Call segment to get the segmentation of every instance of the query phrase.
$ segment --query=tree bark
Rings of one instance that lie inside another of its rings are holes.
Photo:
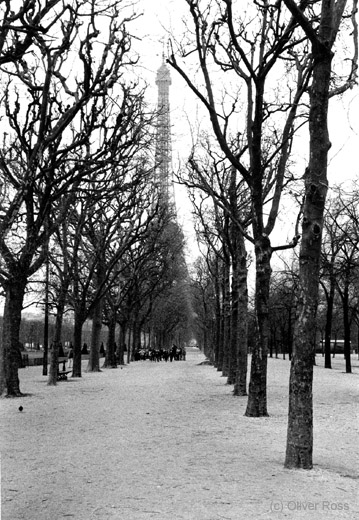
[[[87,372],[100,372],[100,353],[99,353],[101,337],[103,313],[104,301],[104,296],[101,292],[105,281],[105,259],[101,254],[98,261],[96,277],[96,283],[98,294],[93,307],[92,323],[91,346],[87,368]]]
[[[134,361],[134,355],[137,350],[140,349],[141,345],[141,330],[139,322],[139,312],[135,310],[133,317],[132,343],[131,356],[131,361]]]
[[[248,357],[248,345],[247,341],[248,337],[248,299],[247,276],[247,257],[244,239],[242,234],[238,234],[237,241],[238,239],[238,272],[236,278],[237,278],[238,292],[238,319],[237,336],[236,340],[237,346],[236,352],[237,358],[237,368],[233,392],[235,396],[243,396],[247,395],[247,379]]]
[[[215,288],[215,331],[214,336],[216,356],[215,357],[215,361],[217,370],[223,372],[223,360],[224,356],[223,339],[223,309],[221,309],[220,286],[220,275],[219,262],[216,258],[216,275],[214,280]]]
[[[293,351],[290,375],[288,426],[285,467],[294,468],[311,469],[313,465],[312,455],[313,451],[313,398],[312,394],[313,362],[315,355],[315,339],[322,229],[326,197],[328,187],[327,178],[327,159],[330,146],[327,125],[329,86],[331,72],[332,52],[324,45],[312,45],[315,63],[310,98],[309,130],[310,134],[310,153],[309,164],[305,174],[305,195],[302,226],[302,237],[299,260],[299,284],[298,315],[295,328]]]
[[[131,360],[131,352],[133,349],[133,330],[131,326],[132,325],[132,321],[131,319],[131,324],[128,328],[128,334],[127,353],[127,364],[130,364]]]
[[[221,321],[220,304],[216,302],[216,316],[214,326],[213,336],[214,350],[214,365],[218,371],[222,371],[223,363],[223,345],[221,339]]]
[[[346,279],[345,281],[345,285],[342,298],[343,306],[343,317],[344,339],[344,352],[346,368],[346,373],[352,373],[351,360],[351,342],[350,338],[351,336],[350,332],[351,330],[350,321],[349,296],[349,279]],[[347,276],[349,277],[350,275],[348,272]]]
[[[223,262],[222,267],[222,283],[223,305],[222,311],[223,315],[223,357],[222,376],[228,377],[229,373],[230,355],[230,332],[231,314],[230,291],[230,275],[229,260],[226,254],[226,258]]]
[[[50,268],[48,254],[48,244],[47,246],[47,255],[45,265],[45,290],[44,313],[44,324],[43,355],[43,376],[48,376],[48,357],[49,335],[49,274]]]
[[[82,344],[82,330],[84,322],[85,321],[83,315],[77,310],[74,317],[74,326],[73,349],[73,366],[72,377],[82,377],[82,359],[81,354]]]
[[[119,365],[124,365],[125,363],[124,359],[125,345],[125,338],[126,326],[124,322],[119,322],[120,327],[118,340],[117,357],[117,361]]]
[[[267,407],[267,360],[270,335],[269,310],[269,294],[271,271],[270,263],[272,252],[270,241],[266,235],[263,235],[255,241],[256,269],[256,274],[255,303],[256,307],[255,318],[255,337],[252,351],[251,368],[248,399],[245,415],[251,417],[259,417],[268,416]]]
[[[234,385],[236,380],[236,374],[238,370],[238,358],[237,353],[238,347],[239,309],[239,299],[238,262],[237,255],[238,253],[236,246],[232,256],[232,279],[231,302],[230,325],[229,352],[229,368],[227,380],[227,384]]]
[[[92,321],[91,346],[89,355],[89,359],[87,368],[87,372],[100,372],[100,356],[99,351],[101,335],[102,327],[102,318],[103,302],[101,297],[95,304],[93,312]]]
[[[103,368],[117,368],[116,352],[115,347],[115,342],[116,320],[116,315],[114,312],[114,316],[112,316],[109,324],[108,325],[109,332],[108,333],[108,339],[106,352],[105,359],[103,366]]]
[[[19,272],[7,286],[6,290],[3,323],[3,330],[2,345],[0,357],[0,395],[5,395],[8,397],[17,397],[23,395],[20,390],[20,383],[18,375],[18,370],[21,360],[20,356],[19,341],[22,308],[26,285],[26,278],[23,278]]]

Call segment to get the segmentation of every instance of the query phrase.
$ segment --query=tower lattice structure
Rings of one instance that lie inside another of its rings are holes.
[[[156,81],[158,88],[157,121],[155,160],[156,165],[155,172],[155,184],[162,202],[169,208],[175,209],[174,189],[172,177],[172,145],[171,134],[170,113],[169,90],[171,83],[170,71],[163,58],[163,62],[157,72]]]

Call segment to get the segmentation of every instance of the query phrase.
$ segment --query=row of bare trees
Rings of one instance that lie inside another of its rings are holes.
[[[325,368],[331,368],[330,343],[332,335],[336,336],[337,332],[332,326],[334,322],[333,317],[336,313],[342,316],[342,325],[344,344],[344,350],[346,362],[346,372],[350,373],[352,369],[350,354],[351,350],[352,324],[359,325],[359,308],[358,291],[359,269],[359,219],[358,204],[359,198],[358,185],[354,184],[350,192],[340,189],[335,190],[326,210],[326,214],[323,244],[321,258],[321,274],[320,283],[325,297],[326,305],[324,342],[325,348]]]
[[[316,350],[322,352],[325,357],[325,367],[330,369],[332,365],[333,343],[338,339],[344,342],[343,346],[346,363],[346,372],[350,374],[352,370],[350,353],[358,346],[358,320],[359,304],[357,294],[357,285],[359,277],[358,204],[358,186],[354,183],[350,190],[346,189],[334,188],[329,198],[325,214],[320,270],[320,285],[316,331]],[[292,354],[293,330],[296,311],[298,283],[298,262],[296,257],[292,266],[286,265],[285,269],[277,273],[272,281],[270,306],[271,310],[272,351]]]
[[[74,353],[73,376],[81,377],[81,336],[84,322],[90,317],[93,325],[88,370],[99,371],[99,337],[104,322],[110,333],[105,366],[115,366],[114,335],[117,324],[131,326],[134,344],[139,341],[140,329],[152,320],[152,329],[157,326],[156,313],[168,321],[159,328],[163,341],[187,318],[174,310],[175,303],[167,308],[167,315],[161,310],[160,297],[180,280],[184,281],[178,292],[185,292],[186,271],[183,259],[184,236],[169,211],[158,203],[159,198],[153,187],[155,114],[149,109],[145,100],[145,87],[136,76],[138,57],[132,49],[132,38],[128,29],[136,18],[132,4],[124,1],[98,0],[82,1],[46,0],[39,2],[24,0],[15,11],[11,1],[1,2],[0,55],[2,94],[0,109],[3,132],[0,155],[1,180],[0,207],[0,281],[5,300],[0,368],[0,393],[10,396],[21,395],[18,371],[18,355],[21,314],[29,292],[40,286],[45,302],[44,375],[47,375],[48,321],[49,311],[57,317],[52,342],[49,384],[56,384],[58,346],[61,340],[64,313],[71,310],[74,321]]]
[[[131,51],[131,40],[125,24],[135,17],[123,11],[122,3],[100,2],[64,2],[60,0],[50,0],[42,3],[24,1],[15,12],[9,2],[2,2],[1,48],[2,96],[1,110],[2,124],[5,129],[1,153],[2,178],[0,243],[1,255],[0,277],[5,296],[3,339],[0,362],[1,391],[13,395],[20,393],[16,353],[23,302],[29,279],[37,273],[48,254],[51,237],[62,229],[64,241],[68,231],[61,228],[66,217],[78,203],[78,194],[85,184],[89,194],[103,189],[115,176],[126,176],[121,170],[143,137],[146,117],[143,108],[143,94],[139,88],[129,83],[124,74],[135,61]]]
[[[184,181],[189,187],[196,186],[214,200],[212,227],[204,231],[212,245],[213,229],[220,240],[217,253],[213,252],[207,266],[218,280],[214,298],[222,294],[224,310],[223,326],[218,326],[215,333],[222,336],[225,344],[233,344],[227,332],[230,315],[228,303],[230,268],[232,273],[233,303],[237,308],[246,300],[245,270],[240,261],[246,256],[243,244],[244,236],[253,243],[255,267],[255,329],[246,415],[259,417],[267,415],[266,373],[268,348],[270,339],[269,306],[272,254],[277,250],[295,247],[300,237],[297,313],[294,332],[289,395],[289,415],[285,467],[312,468],[313,441],[312,382],[322,234],[327,188],[327,164],[330,145],[327,122],[330,97],[353,87],[356,81],[357,61],[357,2],[288,0],[273,3],[268,1],[242,3],[229,0],[183,0],[188,5],[188,16],[182,37],[171,37],[168,62],[184,80],[207,112],[215,142],[207,146],[204,154],[195,146],[188,162],[188,171]],[[282,194],[288,184],[294,180],[295,165],[293,155],[302,126],[309,123],[309,154],[306,168],[301,177],[303,196],[300,215],[301,233],[293,229],[294,238],[288,243],[273,245],[271,239],[281,207]],[[337,36],[346,32],[353,23],[351,54],[342,61],[349,47]],[[241,207],[243,185],[248,204],[246,212]],[[238,357],[245,337],[241,332],[241,341],[236,340]],[[216,185],[207,179],[208,165]],[[197,199],[195,203],[201,206],[203,202]]]
[[[72,311],[74,324],[73,348],[74,352],[73,377],[81,377],[81,359],[82,329],[86,320],[90,318],[92,322],[92,330],[88,371],[100,371],[99,349],[103,324],[107,325],[108,337],[104,367],[115,368],[118,362],[123,363],[126,333],[131,330],[133,347],[138,348],[141,341],[141,333],[145,330],[156,339],[162,334],[162,328],[155,317],[161,314],[166,320],[166,342],[171,334],[172,323],[169,316],[159,310],[162,301],[179,279],[185,284],[187,279],[183,255],[184,242],[181,231],[167,211],[154,203],[151,193],[151,177],[146,180],[141,172],[141,183],[132,184],[137,177],[133,174],[121,196],[117,185],[115,193],[102,191],[99,199],[87,196],[82,205],[72,209],[69,220],[64,221],[61,233],[56,234],[52,250],[49,254],[53,276],[50,285],[52,306],[58,321],[53,342],[55,348],[61,338],[61,320],[65,311]],[[56,349],[52,348],[50,379],[52,384],[56,384]],[[114,335],[119,324],[120,328],[119,341]],[[94,212],[91,200],[97,206]]]
[[[132,52],[128,27],[135,18],[132,8],[124,1],[24,0],[16,13],[7,0],[1,4],[0,53],[3,93],[0,110],[5,129],[0,159],[2,173],[0,239],[0,280],[5,296],[3,343],[0,360],[1,393],[20,394],[16,355],[25,292],[42,266],[46,265],[45,280],[54,280],[57,323],[50,377],[54,377],[62,315],[68,305],[75,315],[75,342],[74,375],[81,375],[81,329],[86,317],[92,317],[93,331],[89,370],[98,370],[98,339],[105,316],[112,336],[115,322],[131,320],[135,340],[144,323],[159,323],[168,306],[160,305],[157,297],[161,292],[175,305],[180,293],[183,312],[162,324],[162,332],[175,329],[192,312],[186,285],[179,282],[185,278],[179,229],[157,203],[148,189],[153,114],[147,112],[143,90],[134,78],[137,59]],[[251,242],[254,251],[255,275],[254,335],[246,416],[267,416],[267,358],[270,341],[270,293],[273,252],[296,247],[300,239],[297,309],[293,338],[286,467],[311,468],[313,443],[312,381],[322,237],[327,190],[327,158],[330,144],[327,126],[329,98],[355,85],[357,65],[357,0],[303,0],[261,1],[243,3],[230,0],[181,0],[188,5],[188,23],[183,37],[171,38],[168,63],[182,77],[207,112],[214,137],[202,136],[191,152],[182,180],[188,185],[208,251],[206,265],[200,265],[196,296],[202,303],[202,334],[216,336],[214,355],[217,363],[224,369],[238,396],[246,394],[248,309],[246,240]],[[303,195],[299,219],[301,230],[293,229],[293,239],[277,245],[271,243],[287,185],[301,184]],[[305,124],[309,127],[309,156],[304,174],[296,179],[294,153]],[[354,52],[340,37],[353,24]],[[214,331],[205,309],[210,306],[216,318]],[[113,353],[110,346],[105,363],[112,367]],[[210,225],[202,216],[210,212]]]
[[[193,274],[193,287],[196,298],[196,309],[198,316],[198,325],[197,336],[204,349],[207,356],[224,376],[228,376],[227,384],[234,384],[234,395],[246,395],[245,378],[242,390],[239,394],[235,381],[241,371],[241,362],[238,355],[242,346],[248,344],[248,352],[252,349],[251,335],[247,339],[247,328],[241,329],[238,338],[236,326],[247,323],[250,334],[253,333],[253,311],[251,301],[244,305],[239,317],[236,316],[237,282],[235,255],[225,253],[227,247],[231,252],[231,246],[228,235],[214,223],[213,218],[220,210],[212,199],[212,204],[204,206],[203,196],[200,204],[193,202],[197,219],[197,235],[208,253],[201,259],[196,262]],[[325,357],[325,368],[331,368],[331,355],[336,355],[333,351],[333,343],[335,339],[343,341],[343,350],[346,361],[346,373],[352,373],[350,353],[358,347],[358,319],[359,309],[358,290],[359,268],[359,252],[358,185],[354,182],[350,188],[332,188],[325,213],[321,259],[318,310],[316,326],[316,353],[321,352]],[[294,327],[298,301],[298,278],[299,270],[297,252],[295,248],[289,258],[278,258],[276,268],[271,277],[269,308],[270,335],[269,356],[282,354],[285,360],[286,355],[291,359],[293,348]],[[247,280],[245,275],[243,279],[245,293]],[[232,344],[233,336],[238,339]]]
[[[318,311],[316,323],[316,351],[321,352],[325,357],[325,368],[331,368],[331,361],[333,353],[333,343],[339,339],[343,342],[343,347],[346,363],[346,373],[352,373],[350,353],[358,347],[358,314],[359,310],[357,292],[357,282],[359,278],[358,203],[358,186],[355,181],[350,187],[332,187],[325,212],[320,269]],[[271,282],[270,309],[271,336],[270,355],[281,353],[291,357],[297,301],[298,285],[298,258],[294,251],[294,256],[289,262],[285,260],[283,269],[274,273]]]

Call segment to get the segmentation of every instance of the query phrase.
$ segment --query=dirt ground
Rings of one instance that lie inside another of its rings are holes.
[[[188,350],[187,361],[153,363],[143,360],[118,369],[107,369],[99,373],[84,373],[82,378],[72,378],[53,387],[47,386],[41,367],[29,367],[20,371],[21,390],[29,395],[19,399],[3,399],[0,403],[2,470],[2,520],[55,520],[65,518],[80,520],[174,520],[329,519],[359,519],[358,400],[359,363],[353,356],[354,374],[344,374],[344,360],[338,355],[332,371],[315,366],[315,467],[311,471],[283,469],[287,421],[289,361],[269,359],[268,384],[268,410],[271,417],[258,419],[244,417],[247,398],[234,397],[224,378],[211,366],[202,363],[205,357],[196,349]],[[318,365],[322,364],[322,356],[317,356]]]

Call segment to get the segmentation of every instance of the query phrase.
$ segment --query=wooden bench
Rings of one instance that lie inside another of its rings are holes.
[[[66,370],[66,366],[67,358],[58,358],[57,378],[57,381],[62,381],[67,380],[67,374],[71,373],[73,371],[71,370]],[[60,366],[62,363],[62,370],[60,370]]]

